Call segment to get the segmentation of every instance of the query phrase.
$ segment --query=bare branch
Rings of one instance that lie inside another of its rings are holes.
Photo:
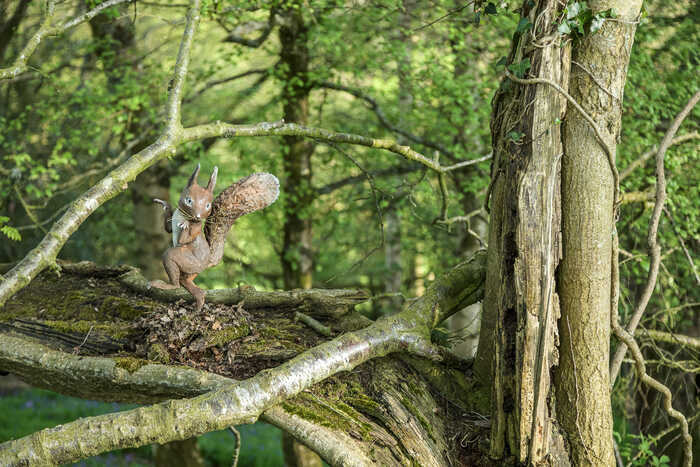
[[[22,259],[0,282],[0,306],[47,266],[56,267],[55,260],[57,254],[73,232],[101,205],[127,188],[129,182],[134,180],[137,175],[169,154],[173,153],[181,138],[180,110],[182,89],[187,71],[188,57],[195,30],[200,17],[200,0],[192,0],[176,64],[171,90],[166,108],[167,116],[167,125],[162,135],[152,144],[130,158],[78,198],[53,226],[37,247]]]
[[[663,398],[663,405],[666,412],[680,424],[683,439],[684,455],[684,467],[692,467],[692,437],[690,436],[688,422],[684,415],[679,411],[675,410],[671,405],[672,399],[671,391],[664,385],[647,374],[643,356],[636,342],[632,336],[619,325],[617,312],[611,315],[611,322],[615,335],[622,341],[620,345],[626,345],[631,350],[636,366],[637,374],[640,380],[646,385],[660,392]]]
[[[317,188],[315,192],[319,195],[325,195],[330,193],[345,186],[363,182],[367,180],[367,176],[363,174],[364,175],[350,176]],[[421,169],[422,167],[418,165],[402,165],[400,166],[380,170],[368,172],[374,178],[386,176],[399,175],[411,173],[415,172]]]
[[[330,327],[324,325],[317,320],[306,314],[301,312],[295,312],[295,320],[301,321],[320,334],[328,337],[332,335]]]
[[[342,85],[329,82],[321,82],[316,85],[317,87],[335,90],[345,92],[354,96],[367,102],[372,110],[376,115],[382,125],[390,131],[399,134],[416,143],[436,150],[453,160],[457,159],[456,155],[440,144],[424,139],[400,128],[390,122],[376,100],[359,90]]]
[[[691,98],[676,117],[667,131],[656,153],[656,176],[657,180],[655,205],[649,225],[647,241],[650,259],[650,263],[647,282],[638,300],[626,329],[627,334],[633,335],[638,325],[655,288],[660,262],[660,247],[657,240],[658,227],[666,196],[666,185],[664,167],[664,157],[667,149],[671,146],[673,139],[681,124],[700,99],[700,91],[697,91]],[[619,373],[622,361],[626,353],[627,347],[623,341],[618,348],[610,364],[610,371],[611,385],[613,385]],[[613,310],[613,314],[617,314],[617,310]]]
[[[649,329],[645,329],[636,333],[645,335],[656,341],[668,343],[692,348],[696,350],[700,351],[700,339],[686,335],[671,333]]]
[[[225,78],[208,82],[192,95],[187,97],[183,102],[188,103],[194,100],[202,94],[207,91],[213,87],[233,81],[252,75],[257,74],[263,74],[268,72],[270,70],[267,68],[263,68],[259,69],[253,69]]]
[[[82,14],[59,25],[52,25],[52,20],[55,13],[55,0],[50,0],[47,5],[47,9],[43,20],[39,28],[29,41],[11,66],[6,68],[0,68],[0,80],[11,79],[26,71],[28,59],[32,56],[43,38],[50,35],[56,35],[62,33],[75,26],[91,19],[105,9],[124,3],[133,1],[135,0],[109,0]]]
[[[620,180],[624,179],[632,173],[636,169],[644,165],[646,161],[656,154],[659,148],[654,148],[642,154],[641,156],[631,163],[620,172]],[[696,131],[673,138],[670,145],[676,145],[695,139],[700,139],[700,134]]]
[[[687,248],[683,239],[678,230],[674,219],[670,211],[665,207],[663,209],[669,220],[684,253],[688,261],[697,283],[700,287],[700,276],[698,273],[695,265],[691,255]]]
[[[302,126],[295,123],[265,122],[250,125],[234,125],[223,122],[210,123],[184,129],[183,134],[183,142],[215,137],[268,136],[303,136],[326,142],[351,144],[387,150],[403,157],[409,160],[417,162],[439,173],[445,172],[445,168],[436,161],[427,157],[408,146],[400,145],[396,141],[388,139],[377,139],[355,134],[333,132],[326,129]]]

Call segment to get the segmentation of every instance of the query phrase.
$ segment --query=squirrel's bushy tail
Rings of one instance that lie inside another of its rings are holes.
[[[274,175],[267,173],[256,173],[241,179],[224,190],[214,199],[211,213],[205,225],[205,234],[210,247],[210,257],[209,266],[213,266],[219,263],[223,256],[226,235],[235,221],[241,216],[264,208],[275,202],[279,194],[279,181]]]

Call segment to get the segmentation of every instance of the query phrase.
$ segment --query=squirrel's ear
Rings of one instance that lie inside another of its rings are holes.
[[[219,167],[215,166],[212,173],[207,186],[206,188],[209,192],[213,193],[214,188],[217,180],[218,168]]]
[[[192,186],[197,180],[198,175],[200,170],[200,164],[198,163],[193,173],[189,179],[187,185],[188,188]]]

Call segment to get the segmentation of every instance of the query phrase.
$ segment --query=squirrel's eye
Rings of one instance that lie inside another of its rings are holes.
[[[208,211],[211,207],[211,203],[207,203],[206,208]]]
[[[188,196],[185,200],[185,203],[189,206],[191,206],[192,202],[192,199],[189,197]]]

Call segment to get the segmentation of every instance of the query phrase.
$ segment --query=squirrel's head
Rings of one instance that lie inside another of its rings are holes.
[[[198,164],[183,190],[177,207],[191,220],[196,222],[205,220],[211,212],[213,197],[213,193],[216,182],[218,167],[214,168],[206,188],[199,186],[197,182],[197,177],[200,170],[200,164]]]

